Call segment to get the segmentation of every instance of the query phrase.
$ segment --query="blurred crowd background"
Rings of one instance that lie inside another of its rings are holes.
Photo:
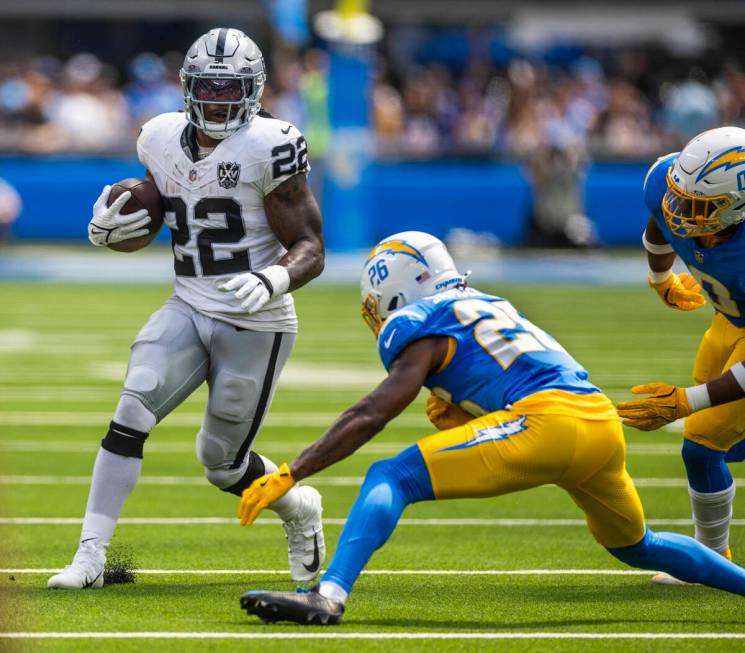
[[[692,135],[716,124],[742,124],[745,120],[745,72],[741,61],[728,53],[724,42],[706,49],[706,56],[690,56],[653,44],[590,46],[568,40],[531,52],[514,46],[493,28],[390,25],[377,51],[371,102],[378,156],[417,158],[456,156],[525,156],[543,146],[570,148],[598,157],[641,158],[677,148]],[[138,127],[157,113],[182,109],[182,96],[178,76],[184,49],[198,29],[185,30],[181,50],[162,50],[157,40],[125,60],[113,61],[104,48],[67,52],[69,46],[21,58],[5,57],[0,61],[0,150],[31,153],[132,151]],[[306,134],[316,157],[323,154],[328,142],[326,53],[311,42],[302,47],[257,38],[267,57],[269,75],[263,105],[276,116],[296,123]]]
[[[102,183],[142,173],[133,155],[139,126],[158,113],[181,110],[183,103],[178,74],[185,50],[197,36],[216,26],[234,26],[248,33],[263,50],[269,74],[262,105],[275,116],[296,124],[306,136],[312,163],[311,184],[323,207],[328,247],[340,250],[362,248],[396,228],[425,228],[443,237],[454,233],[467,243],[538,246],[635,246],[647,212],[640,190],[646,169],[657,156],[680,149],[695,133],[723,124],[745,126],[745,1],[727,0],[705,3],[682,0],[625,0],[589,5],[579,0],[566,0],[561,6],[541,0],[298,0],[145,0],[124,5],[118,1],[50,3],[46,0],[2,0],[0,8],[0,174],[9,184],[0,185],[0,244],[5,239],[83,240],[82,220]],[[344,8],[372,13],[382,23],[382,36],[361,53],[347,53],[315,23],[322,11]],[[341,61],[364,60],[364,84],[355,85]],[[65,203],[52,218],[40,190],[65,194]],[[344,120],[362,106],[362,116]]]

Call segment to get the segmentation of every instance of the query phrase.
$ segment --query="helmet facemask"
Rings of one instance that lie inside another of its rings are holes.
[[[263,72],[255,76],[241,75],[230,76],[187,73],[182,69],[181,77],[186,113],[190,122],[210,137],[219,140],[226,138],[249,121],[260,109],[259,97],[255,94],[256,82],[253,77],[263,76]],[[211,111],[213,114],[216,108],[218,112],[224,111],[225,115],[218,120],[209,120]]]
[[[667,190],[662,201],[662,210],[668,226],[672,233],[680,237],[696,237],[714,234],[731,225],[741,221],[742,217],[733,215],[729,210],[739,198],[739,194],[711,196],[696,195],[683,191],[674,181],[669,170],[667,176]]]
[[[384,321],[380,316],[379,295],[371,291],[363,300],[361,308],[361,316],[376,337],[379,333]]]

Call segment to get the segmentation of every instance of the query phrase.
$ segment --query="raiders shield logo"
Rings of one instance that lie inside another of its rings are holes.
[[[240,173],[240,164],[233,162],[220,162],[218,164],[217,173],[218,183],[220,187],[227,189],[233,188],[237,186]]]

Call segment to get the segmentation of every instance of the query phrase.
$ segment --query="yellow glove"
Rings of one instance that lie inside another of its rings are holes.
[[[664,281],[660,283],[655,283],[650,279],[648,280],[649,284],[659,295],[666,304],[670,307],[685,311],[693,310],[705,305],[706,301],[701,292],[702,289],[694,277],[686,273],[677,274],[673,273]]]
[[[691,414],[691,410],[687,400],[685,388],[680,388],[670,384],[660,383],[651,383],[635,386],[631,390],[633,394],[650,394],[650,397],[618,403],[616,408],[625,425],[634,427],[640,430],[647,431],[654,430],[666,424]]]
[[[241,525],[251,525],[262,510],[282,497],[294,486],[295,482],[287,464],[283,463],[276,472],[259,477],[247,488],[243,491],[238,513]]]
[[[431,423],[439,430],[445,430],[459,426],[475,418],[459,407],[452,404],[431,393],[426,402],[426,410],[427,416]]]

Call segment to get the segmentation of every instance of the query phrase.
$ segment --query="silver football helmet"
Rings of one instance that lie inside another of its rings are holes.
[[[260,102],[266,80],[263,56],[257,45],[240,30],[229,28],[215,28],[198,38],[189,49],[179,74],[184,94],[185,111],[189,122],[214,139],[224,139],[249,122],[260,109]]]

